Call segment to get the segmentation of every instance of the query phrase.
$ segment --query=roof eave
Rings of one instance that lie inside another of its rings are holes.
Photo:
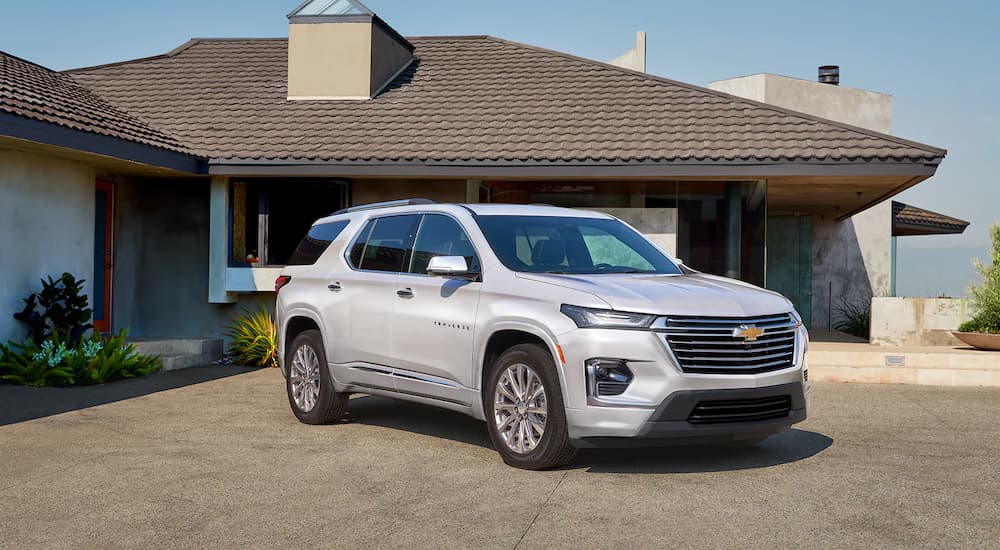
[[[591,161],[558,162],[548,161],[441,161],[427,160],[405,161],[387,161],[227,158],[216,158],[208,160],[208,173],[218,175],[311,175],[334,174],[350,176],[531,177],[732,177],[763,178],[777,176],[908,176],[922,180],[934,175],[940,160],[909,161],[798,162],[791,160],[767,160],[656,162],[613,162]]]
[[[0,113],[0,135],[47,145],[99,155],[164,169],[191,174],[205,174],[207,170],[205,159],[190,154],[173,151],[154,146],[103,135],[27,118],[9,113]]]

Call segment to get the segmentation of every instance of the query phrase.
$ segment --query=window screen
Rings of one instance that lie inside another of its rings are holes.
[[[297,247],[286,265],[313,265],[347,226],[349,222],[345,220],[317,225],[313,226]]]
[[[412,245],[420,216],[416,215],[381,217],[376,222],[364,250],[363,256],[359,267],[364,270],[380,271],[398,273],[403,271],[408,259],[408,253]]]

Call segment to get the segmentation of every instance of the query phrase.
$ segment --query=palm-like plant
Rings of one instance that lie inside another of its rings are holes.
[[[226,334],[231,340],[228,352],[237,358],[238,362],[244,365],[254,367],[267,368],[278,367],[277,331],[271,315],[264,306],[257,310],[246,310],[228,328]]]

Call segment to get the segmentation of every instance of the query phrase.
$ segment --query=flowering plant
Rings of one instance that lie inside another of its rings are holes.
[[[128,331],[122,331],[110,337],[95,335],[74,345],[69,344],[57,334],[39,344],[30,339],[23,342],[6,345],[0,343],[0,378],[13,383],[30,386],[67,386],[87,384],[100,384],[114,380],[147,375],[159,370],[161,366],[159,358],[138,353],[132,344],[127,343]]]

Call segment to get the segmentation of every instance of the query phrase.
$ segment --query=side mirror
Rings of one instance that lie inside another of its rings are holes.
[[[679,258],[674,258],[674,259],[678,266],[684,266],[685,264],[684,260],[683,260]]]
[[[427,272],[429,275],[447,277],[451,276],[468,277],[476,274],[471,272],[468,264],[465,258],[461,256],[438,256],[431,259],[427,267]]]

